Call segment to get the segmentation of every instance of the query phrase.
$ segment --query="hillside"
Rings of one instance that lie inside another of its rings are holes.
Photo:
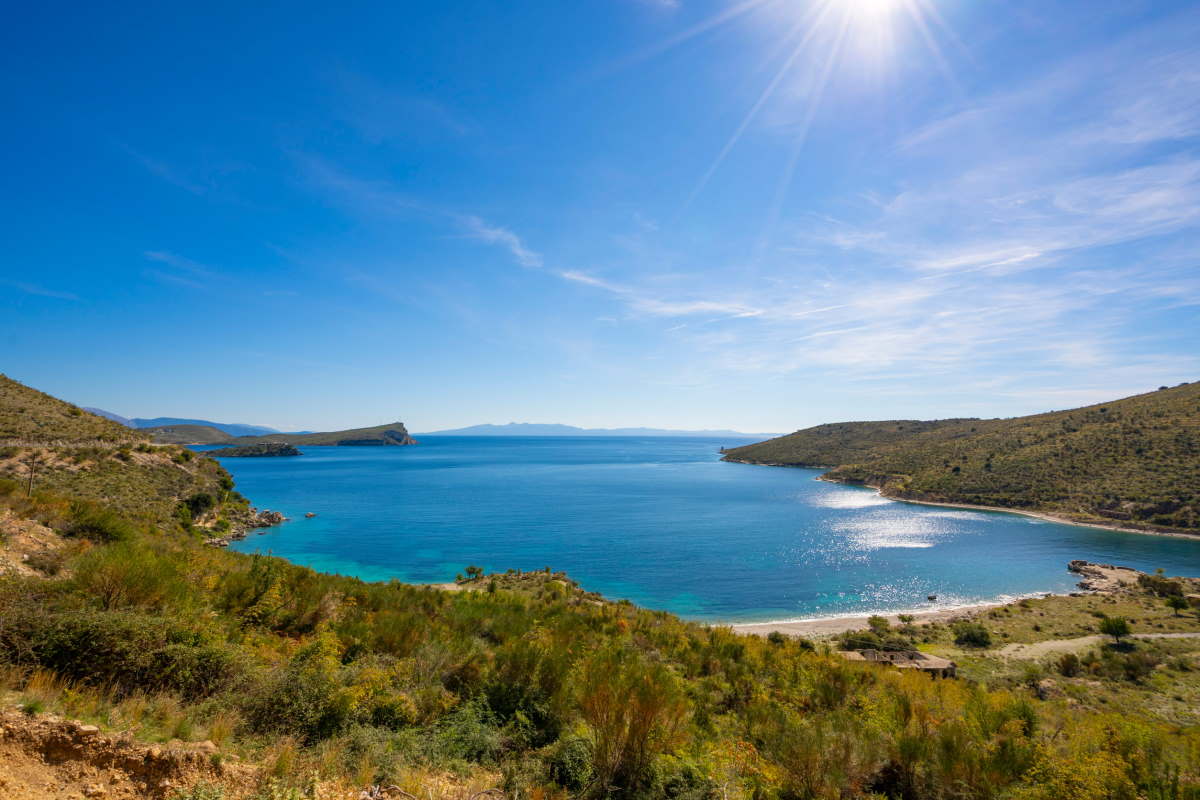
[[[148,437],[113,421],[89,413],[78,407],[43,393],[0,374],[0,444],[12,442],[112,443],[133,443],[147,441]]]
[[[818,426],[765,442],[725,451],[725,461],[828,468],[828,479],[878,487],[886,496],[925,501],[959,503],[1044,512],[1079,522],[1114,523],[1129,527],[1200,532],[1200,383],[1192,383],[1089,407],[1007,419],[959,419],[929,422],[898,421],[845,423]]]
[[[113,511],[135,525],[191,530],[195,525],[214,525],[224,514],[240,516],[246,508],[245,500],[232,491],[233,482],[224,469],[211,459],[201,458],[183,447],[152,445],[147,435],[76,407],[0,375],[0,480],[18,481],[21,485],[71,499],[52,508],[48,521],[64,530],[104,525]]]
[[[133,418],[129,421],[133,426],[142,429],[186,425],[203,426],[213,428],[235,437],[240,436],[256,436],[280,432],[276,429],[265,426],[237,423],[223,423],[200,419],[164,417],[156,418]]]
[[[231,436],[215,428],[205,426],[183,425],[144,429],[158,442],[186,444],[227,444],[241,447],[273,443],[297,446],[395,446],[416,444],[401,421],[373,427],[321,433],[278,433],[260,436]]]
[[[752,637],[604,599],[551,569],[483,575],[477,566],[447,588],[372,583],[206,546],[204,526],[228,520],[242,502],[219,465],[180,446],[142,444],[85,449],[63,444],[11,449],[20,458],[38,453],[63,473],[53,487],[40,483],[28,497],[19,470],[0,489],[0,794],[176,800],[262,800],[405,796],[445,800],[502,795],[513,800],[749,800],[1164,798],[1186,800],[1200,793],[1199,663],[1193,639],[1133,640],[1044,666],[987,657],[979,630],[945,626],[889,628],[881,619],[840,646],[933,647],[962,661],[966,679],[942,678],[841,658],[825,645],[784,636]],[[1164,605],[1162,596],[1183,598],[1193,585],[1145,575],[1146,584],[1115,601],[1095,596],[1057,598],[1054,605],[1019,604],[980,619],[1015,644],[1096,633],[1107,612],[1127,613],[1139,625],[1190,637],[1200,628],[1194,611]],[[76,418],[43,396],[36,410],[18,400],[47,442],[72,439]]]
[[[253,437],[237,437],[230,443],[241,446],[263,443],[282,443],[297,446],[386,446],[411,445],[416,443],[408,433],[402,421],[366,428],[320,433],[298,434],[288,434],[284,433]]]
[[[180,424],[157,427],[149,427],[140,429],[152,437],[155,442],[165,444],[205,445],[212,444],[223,444],[235,441],[235,437],[214,427],[204,425]]]

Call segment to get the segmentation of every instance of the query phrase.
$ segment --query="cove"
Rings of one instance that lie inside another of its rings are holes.
[[[700,621],[751,622],[883,611],[924,610],[1072,590],[1076,579],[1065,568],[1075,558],[1179,575],[1200,575],[1200,541],[1126,533],[1055,523],[1014,514],[912,505],[883,499],[871,490],[816,481],[820,471],[720,463],[718,448],[747,443],[732,439],[601,437],[425,437],[414,447],[309,447],[301,457],[221,460],[254,505],[282,511],[291,521],[230,546],[242,552],[269,552],[314,569],[364,578],[422,583],[450,581],[470,563],[493,570],[563,569],[588,589]]]

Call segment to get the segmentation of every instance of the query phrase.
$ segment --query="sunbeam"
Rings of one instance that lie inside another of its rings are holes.
[[[681,206],[680,213],[687,211],[702,193],[770,101],[778,96],[789,77],[797,73],[801,64],[811,64],[816,72],[815,82],[803,94],[800,122],[774,195],[764,235],[772,229],[800,159],[805,142],[827,88],[838,71],[853,74],[857,69],[887,76],[895,73],[896,53],[901,44],[903,28],[915,29],[918,38],[948,84],[958,93],[959,87],[950,63],[939,44],[934,29],[940,30],[960,48],[964,48],[928,0],[814,0],[799,2],[785,0],[763,6],[783,18],[782,48],[785,54],[764,88],[728,137]],[[667,41],[657,52],[746,12],[750,4],[743,3]],[[787,45],[799,36],[796,46]]]
[[[699,195],[729,153],[736,145],[747,128],[790,71],[797,58],[803,53],[806,46],[820,27],[819,23],[828,12],[831,6],[827,3],[812,10],[809,15],[817,17],[804,33],[801,39],[785,59],[783,63],[769,82],[699,181],[684,204],[684,210]],[[804,30],[807,17],[795,25],[789,36],[794,36]]]

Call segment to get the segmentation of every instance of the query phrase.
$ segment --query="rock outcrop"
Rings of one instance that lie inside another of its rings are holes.
[[[272,510],[259,510],[255,508],[251,508],[242,515],[231,521],[231,528],[228,533],[206,539],[205,543],[211,546],[220,547],[228,546],[231,542],[245,539],[250,530],[267,528],[286,522],[287,518],[281,512]]]
[[[1135,569],[1107,564],[1097,564],[1081,560],[1072,560],[1068,565],[1068,570],[1083,577],[1076,586],[1087,591],[1102,593],[1114,592],[1126,586],[1136,586],[1141,573]]]

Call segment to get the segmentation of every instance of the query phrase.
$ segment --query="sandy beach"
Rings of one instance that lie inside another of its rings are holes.
[[[821,475],[814,480],[841,485],[872,489],[879,497],[896,502],[935,507],[1015,514],[1039,519],[1044,521],[1081,527],[1094,528],[1119,532],[1200,540],[1200,535],[1155,529],[1148,529],[1097,522],[1084,522],[1043,512],[1032,511],[995,506],[946,502],[925,501],[891,496],[885,494],[877,487],[834,480]],[[761,464],[765,466],[788,466],[775,464]],[[740,461],[736,463],[750,464],[755,462]]]

